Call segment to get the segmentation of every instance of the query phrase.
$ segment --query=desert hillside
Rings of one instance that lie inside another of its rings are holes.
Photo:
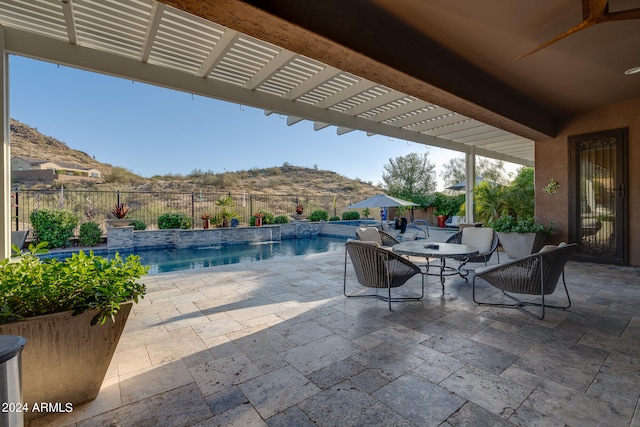
[[[116,165],[103,163],[81,151],[72,149],[64,143],[51,136],[43,135],[33,128],[11,119],[11,156],[24,156],[44,160],[77,164],[97,169],[105,179],[104,183],[91,185],[96,189],[112,190],[163,191],[191,191],[209,188],[219,191],[242,192],[243,190],[255,193],[290,194],[308,194],[325,195],[344,194],[368,196],[380,192],[380,188],[369,183],[349,178],[331,171],[300,167],[286,164],[263,169],[254,169],[222,173],[194,172],[186,176],[170,174],[148,178],[142,177]],[[65,183],[65,187],[85,187],[90,184],[79,183],[73,184]]]

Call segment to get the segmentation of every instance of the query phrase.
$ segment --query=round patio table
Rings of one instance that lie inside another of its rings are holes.
[[[392,250],[396,253],[403,255],[426,257],[426,269],[425,274],[439,277],[444,292],[445,277],[457,274],[466,281],[468,273],[464,274],[458,269],[446,265],[446,258],[467,257],[472,257],[479,253],[478,249],[472,246],[460,244],[448,243],[425,242],[425,241],[416,240],[412,241],[402,242],[393,246]],[[430,266],[429,261],[431,257],[440,259],[440,267],[438,273],[429,273]]]

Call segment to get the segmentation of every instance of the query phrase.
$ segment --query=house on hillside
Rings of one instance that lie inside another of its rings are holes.
[[[59,162],[44,160],[21,156],[16,156],[11,159],[11,170],[12,182],[17,182],[27,184],[33,184],[38,183],[51,184],[55,182],[66,181],[70,181],[87,180],[95,182],[102,182],[102,178],[99,170],[81,165],[63,162]]]

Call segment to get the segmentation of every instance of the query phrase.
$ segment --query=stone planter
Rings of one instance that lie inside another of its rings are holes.
[[[122,303],[113,323],[110,319],[103,325],[91,326],[90,322],[97,312],[92,310],[73,317],[69,312],[38,316],[0,326],[2,334],[17,335],[26,338],[27,342],[22,353],[22,370],[23,402],[33,403],[40,402],[60,403],[63,409],[67,403],[77,405],[95,399],[101,386],[132,307],[132,302]],[[46,412],[40,413],[26,412],[25,417],[25,426],[31,419],[46,415]]]
[[[497,232],[501,244],[507,255],[511,259],[517,259],[539,251],[544,245],[547,239],[547,234],[542,232],[536,233]]]
[[[127,219],[108,219],[107,218],[106,223],[108,227],[122,227],[131,225],[131,224],[133,220]]]
[[[290,216],[295,220],[304,220],[308,218],[308,215],[304,214],[291,214]]]

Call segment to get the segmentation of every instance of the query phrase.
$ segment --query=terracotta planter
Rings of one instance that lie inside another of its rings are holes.
[[[255,226],[261,226],[262,224],[262,218],[260,217],[256,217],[255,220]]]
[[[438,227],[443,228],[445,228],[446,225],[445,225],[447,217],[446,215],[438,215],[437,218],[438,223]]]
[[[209,229],[210,227],[210,219],[203,219],[203,229]]]
[[[61,403],[63,409],[67,403],[77,405],[95,399],[103,381],[132,306],[132,302],[123,303],[115,318],[115,322],[109,320],[103,325],[91,326],[90,322],[97,312],[91,311],[75,316],[68,312],[38,316],[0,326],[2,334],[17,335],[26,338],[27,342],[22,353],[22,371],[23,401],[28,403],[41,402]],[[42,416],[47,415],[46,411],[41,413],[26,412],[25,421]]]

